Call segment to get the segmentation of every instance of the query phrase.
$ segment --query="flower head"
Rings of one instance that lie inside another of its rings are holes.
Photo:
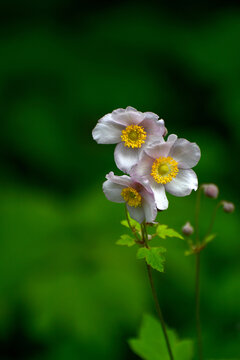
[[[103,184],[103,190],[108,200],[119,203],[126,203],[127,208],[131,217],[140,223],[141,223],[145,220],[147,222],[152,222],[155,220],[157,213],[157,209],[155,203],[153,194],[150,188],[145,184],[143,180],[135,177],[130,177],[126,175],[120,176],[115,176],[113,172],[111,172],[106,176],[107,180]]]
[[[186,223],[182,228],[182,232],[185,236],[189,236],[193,234],[194,230],[194,229],[190,223],[191,222],[186,222]]]
[[[170,135],[166,141],[156,142],[144,149],[144,151],[138,163],[131,171],[131,175],[141,177],[147,180],[153,192],[158,209],[163,210],[167,209],[168,205],[168,201],[165,192],[166,191],[175,196],[185,196],[190,194],[192,190],[197,190],[198,184],[198,180],[196,174],[191,168],[197,164],[200,158],[200,149],[196,143],[192,143],[184,139],[178,139],[176,135]]]
[[[203,188],[204,193],[207,197],[216,199],[218,197],[219,191],[218,187],[214,184],[205,184],[204,183]]]
[[[143,113],[131,107],[127,107],[126,109],[118,109],[106,115],[99,120],[92,133],[94,140],[101,144],[118,144],[115,149],[114,155],[116,163],[119,169],[129,174],[131,168],[138,162],[142,150],[150,143],[157,140],[162,141],[162,136],[166,135],[166,130],[163,119],[158,120],[158,115],[148,112]]]
[[[226,201],[222,201],[223,209],[226,213],[230,213],[234,212],[235,208],[235,205],[231,202]]]

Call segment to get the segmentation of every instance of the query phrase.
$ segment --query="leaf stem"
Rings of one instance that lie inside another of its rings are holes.
[[[149,280],[151,287],[152,293],[154,300],[156,308],[157,313],[161,324],[166,343],[169,355],[170,360],[174,360],[174,359],[171,348],[167,332],[166,327],[162,313],[158,299],[156,291],[153,280],[151,267],[147,264],[147,271]],[[145,242],[145,246],[148,247],[147,240],[147,231],[145,222],[142,226],[142,233],[143,241]]]
[[[200,320],[200,252],[199,252],[197,253],[196,254],[196,288],[195,292],[196,300],[196,325],[198,344],[198,350],[199,360],[203,360],[202,343],[201,325]]]

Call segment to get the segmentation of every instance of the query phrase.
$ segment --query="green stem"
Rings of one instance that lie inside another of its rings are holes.
[[[196,244],[198,245],[200,241],[199,238],[199,220],[200,208],[201,194],[203,187],[202,185],[201,185],[198,190],[197,193],[196,205],[195,218],[195,226],[196,240]]]
[[[149,248],[148,243],[148,235],[146,226],[145,221],[142,225],[141,223],[142,235],[142,240],[147,248]]]
[[[222,205],[222,201],[220,201],[216,206],[213,212],[210,224],[207,232],[205,237],[207,237],[212,231],[212,230],[215,220],[218,208]]]
[[[125,211],[126,217],[128,224],[129,227],[136,239],[137,244],[138,243],[141,242],[141,238],[140,240],[136,232],[136,231],[131,225],[129,217],[127,207],[125,203]]]
[[[196,310],[196,326],[197,334],[198,350],[198,354],[199,360],[203,360],[202,351],[202,337],[201,332],[200,313],[200,251],[196,253],[196,273],[195,288]],[[197,248],[200,244],[199,231],[199,221],[200,209],[201,195],[203,187],[203,185],[201,185],[198,190],[196,204],[195,222],[196,244]]]
[[[174,360],[170,344],[168,337],[166,328],[162,313],[157,296],[153,281],[151,268],[147,263],[147,267],[148,275],[151,287],[154,300],[158,316],[159,317],[162,328],[164,335],[170,359],[173,360]]]
[[[169,355],[170,360],[174,360],[174,359],[171,348],[167,332],[166,327],[162,313],[158,299],[156,291],[153,280],[151,267],[147,264],[147,270],[148,276],[150,283],[153,296],[156,308],[157,313],[161,324],[166,343]],[[144,225],[142,225],[142,231],[143,241],[145,242],[145,246],[148,247],[147,240],[148,239],[147,234],[146,224],[144,222]]]
[[[198,350],[199,360],[201,360],[203,359],[202,348],[202,336],[201,332],[200,313],[200,252],[199,252],[197,253],[196,254],[196,294],[195,292],[196,298],[196,326],[197,334],[198,346]]]

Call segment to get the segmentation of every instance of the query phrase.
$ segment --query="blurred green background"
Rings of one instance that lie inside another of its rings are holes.
[[[98,119],[114,109],[131,105],[142,111],[154,111],[165,120],[169,132],[198,143],[202,151],[201,161],[195,169],[201,182],[214,182],[220,186],[220,198],[239,202],[240,83],[240,7],[232,1],[163,2],[100,2],[96,4],[65,0],[1,1],[0,10],[0,173],[0,359],[72,359],[138,359],[127,346],[127,339],[136,335],[144,312],[155,312],[143,261],[135,260],[135,249],[116,247],[115,242],[123,231],[119,222],[124,216],[123,206],[108,202],[101,189],[105,174],[112,170],[120,174],[113,162],[114,145],[98,145],[92,140],[91,132]],[[239,357],[240,323],[239,310],[239,206],[231,216],[219,211],[215,231],[219,234],[202,256],[201,305],[205,357],[216,359]],[[165,274],[154,274],[165,318],[169,326],[176,329],[181,337],[195,337],[194,312],[194,258],[184,257],[185,243],[177,239],[162,241],[168,249]],[[193,221],[195,194],[185,198],[169,197],[170,205],[168,210],[160,214],[158,219],[179,231],[186,220]],[[202,231],[207,228],[209,217],[216,202],[204,198],[201,221]]]

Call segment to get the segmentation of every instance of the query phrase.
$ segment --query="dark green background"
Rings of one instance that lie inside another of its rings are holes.
[[[85,3],[63,0],[1,1],[0,12],[0,172],[0,359],[44,359],[48,360],[83,359],[138,359],[128,348],[127,339],[136,335],[144,312],[155,313],[143,262],[135,260],[136,249],[119,248],[114,243],[123,231],[119,222],[124,216],[123,206],[108,202],[101,189],[105,174],[112,170],[119,174],[113,159],[114,145],[98,145],[92,140],[91,132],[98,119],[114,109],[131,105],[142,111],[154,111],[165,120],[169,132],[199,143],[203,156],[196,170],[200,182],[213,182],[219,185],[221,198],[234,201],[237,207],[236,212],[230,215],[219,212],[215,230],[219,235],[208,247],[203,255],[201,288],[202,324],[206,359],[238,358],[239,354],[240,327],[239,308],[239,208],[240,74],[240,8],[232,2],[203,1],[191,2],[153,2]],[[194,316],[194,258],[184,257],[185,243],[177,239],[161,241],[168,248],[165,274],[154,274],[167,325],[176,329],[181,337],[195,337]],[[159,220],[179,231],[185,220],[193,221],[195,194],[185,198],[170,197],[169,209],[159,215]],[[201,221],[202,233],[206,229],[215,201],[204,198]]]

